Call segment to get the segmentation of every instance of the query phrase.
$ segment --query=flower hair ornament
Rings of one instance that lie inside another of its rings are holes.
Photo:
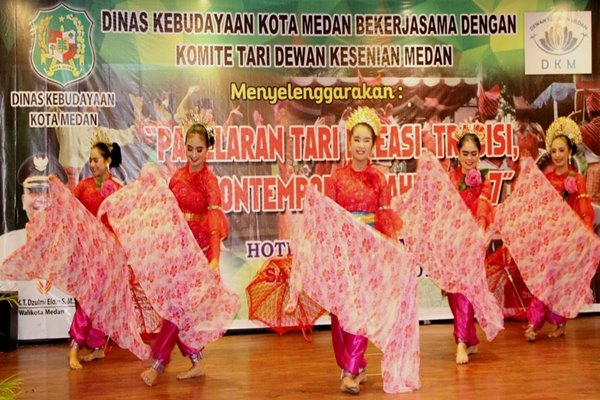
[[[470,119],[460,124],[457,125],[457,129],[454,131],[453,135],[456,141],[460,141],[464,135],[469,134],[473,134],[478,138],[480,143],[484,143],[486,138],[486,134],[485,125],[480,122]]]
[[[355,126],[362,123],[367,125],[372,128],[372,129],[377,137],[380,133],[381,127],[381,122],[379,117],[373,109],[369,107],[359,107],[354,111],[352,112],[346,122],[346,127],[348,131],[352,131]]]
[[[582,142],[582,137],[580,129],[576,122],[571,119],[567,117],[559,117],[553,121],[549,127],[546,132],[546,148],[549,152],[552,144],[552,143],[557,136],[564,136],[568,137],[573,145],[580,145]]]

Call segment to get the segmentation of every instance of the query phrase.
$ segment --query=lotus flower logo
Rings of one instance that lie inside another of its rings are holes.
[[[525,74],[530,75],[540,74],[544,75],[557,74],[590,74],[592,70],[592,11],[551,11],[549,12],[524,12],[524,27],[526,34],[524,38]]]
[[[566,27],[558,24],[554,24],[549,29],[544,32],[544,36],[540,38],[536,38],[536,34],[532,36],[538,48],[546,53],[554,55],[565,55],[575,50],[582,43],[582,39],[585,34],[583,34],[581,39],[574,37],[573,31]]]

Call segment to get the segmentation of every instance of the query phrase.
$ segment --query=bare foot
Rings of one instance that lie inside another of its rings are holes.
[[[82,366],[79,360],[78,352],[78,348],[76,347],[71,347],[69,351],[69,364],[71,369],[82,369]]]
[[[159,374],[160,373],[153,368],[148,368],[140,374],[141,377],[145,384],[149,386],[153,386],[158,378]]]
[[[548,337],[551,338],[557,338],[563,336],[564,336],[566,326],[564,325],[557,325],[556,329],[548,334]]]
[[[467,347],[465,343],[460,342],[457,346],[456,355],[456,364],[462,365],[463,364],[467,364],[469,361],[468,353],[467,351]]]
[[[90,362],[97,359],[101,359],[105,357],[105,353],[103,348],[101,348],[92,351],[85,355],[80,358],[82,362]]]
[[[528,326],[527,330],[525,331],[524,335],[527,341],[532,342],[533,342],[537,339],[536,338],[537,333],[533,327],[534,326]]]
[[[477,345],[475,345],[467,348],[467,350],[466,350],[468,355],[475,354],[479,353],[478,352],[478,348]]]
[[[204,367],[201,359],[199,359],[188,371],[181,373],[177,375],[177,379],[181,380],[188,379],[205,375]]]

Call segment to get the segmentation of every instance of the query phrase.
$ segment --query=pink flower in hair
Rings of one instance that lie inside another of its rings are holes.
[[[478,187],[482,182],[482,176],[478,169],[472,169],[467,172],[467,173],[465,177],[465,184],[469,187]]]
[[[117,185],[112,180],[108,179],[102,183],[100,190],[100,195],[104,198],[105,198],[117,191]]]

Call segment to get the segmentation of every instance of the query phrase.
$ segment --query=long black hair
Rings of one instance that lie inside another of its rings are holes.
[[[120,166],[122,162],[122,158],[120,146],[116,143],[112,143],[110,146],[103,142],[97,142],[91,149],[96,149],[100,152],[101,156],[105,159],[111,158],[110,168],[115,168]]]

